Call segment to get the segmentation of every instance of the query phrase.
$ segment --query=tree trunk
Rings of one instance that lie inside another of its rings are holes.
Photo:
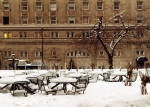
[[[109,62],[109,69],[113,69],[113,57],[110,55],[108,56],[109,60],[108,58]]]

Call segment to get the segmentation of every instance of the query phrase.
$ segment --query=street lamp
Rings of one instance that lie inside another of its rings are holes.
[[[20,59],[15,59],[15,54],[12,54],[11,57],[12,58],[7,60],[10,61],[12,61],[12,66],[14,71],[16,68],[16,62],[20,61],[18,60]]]
[[[42,60],[42,64],[41,69],[43,69],[44,65],[44,48],[43,44],[44,46],[43,35],[43,28],[41,28],[41,39],[42,39],[41,43],[42,41],[41,46],[42,53],[41,54]]]
[[[79,68],[78,66],[80,64],[78,63],[79,59],[78,59],[80,55],[78,51],[76,55],[77,59],[77,72]]]

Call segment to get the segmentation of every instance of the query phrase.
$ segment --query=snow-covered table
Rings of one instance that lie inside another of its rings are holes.
[[[88,76],[87,74],[75,73],[67,75],[67,77],[72,78],[76,78],[79,79],[77,78]]]
[[[123,72],[119,71],[121,72],[118,71],[116,73],[115,71],[112,75],[116,76],[113,78],[119,77],[119,80],[117,81],[123,81],[123,77],[127,78],[127,72]]]
[[[71,78],[62,77],[58,78],[50,79],[50,82],[55,83],[57,84],[55,85],[50,89],[53,89],[58,86],[58,85],[63,84],[63,89],[66,94],[67,88],[67,84],[70,84],[76,88],[78,88],[74,83],[78,82],[77,81],[77,79],[73,78]]]
[[[0,84],[5,84],[5,86],[1,88],[1,90],[9,86],[10,84],[10,91],[17,89],[15,88],[19,86],[20,86],[28,92],[34,94],[34,93],[28,86],[29,82],[30,84],[29,80],[23,77],[19,77],[15,76],[17,77],[5,77],[1,79],[0,80]]]

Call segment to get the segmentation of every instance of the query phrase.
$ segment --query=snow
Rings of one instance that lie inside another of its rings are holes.
[[[0,107],[149,107],[150,105],[150,95],[141,95],[140,88],[140,78],[138,77],[137,81],[133,83],[132,82],[132,86],[124,86],[124,82],[106,82],[99,80],[95,83],[90,83],[87,88],[85,92],[85,94],[69,95],[54,95],[48,94],[50,95],[46,95],[43,93],[37,92],[36,94],[32,95],[28,94],[28,97],[20,96],[13,96],[9,93],[0,93]],[[150,84],[149,83],[147,87],[149,94],[150,92]]]

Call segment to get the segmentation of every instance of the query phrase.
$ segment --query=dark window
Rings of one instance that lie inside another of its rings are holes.
[[[67,33],[67,38],[71,37],[70,36],[70,33],[68,31]]]
[[[144,51],[141,51],[141,55],[144,55]]]
[[[120,2],[114,2],[114,10],[118,10],[119,8],[119,6]]]
[[[141,1],[137,1],[137,9],[143,9],[143,2]]]
[[[85,32],[82,33],[82,38],[85,38]]]
[[[143,23],[143,16],[137,16],[137,23],[139,24]]]
[[[56,16],[52,16],[51,19],[51,24],[56,24]]]
[[[27,57],[27,51],[25,51],[25,57]]]
[[[52,53],[53,56],[56,56],[56,50],[53,50]]]
[[[140,55],[140,52],[138,51],[136,51],[137,55]]]
[[[101,57],[104,53],[103,51],[100,51],[100,52]]]
[[[51,38],[55,37],[54,36],[54,32],[51,32]]]
[[[98,10],[102,10],[103,8],[103,2],[97,2],[97,8]]]
[[[3,24],[5,25],[9,24],[9,16],[3,16]]]
[[[75,10],[75,3],[73,2],[69,2],[68,5],[68,10]]]
[[[71,36],[73,39],[74,35],[74,32],[71,32]]]
[[[36,2],[36,10],[41,11],[42,9],[42,3],[40,2]]]
[[[55,32],[56,36],[57,39],[58,37],[58,32]]]

